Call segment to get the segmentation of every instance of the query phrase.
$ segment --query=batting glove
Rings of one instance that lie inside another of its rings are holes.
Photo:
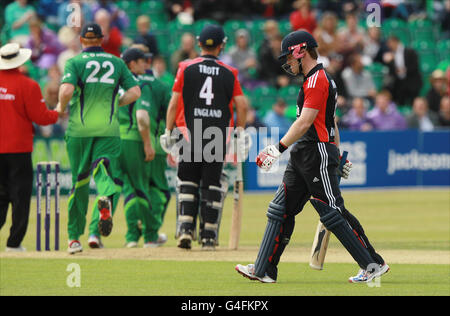
[[[348,179],[350,173],[353,165],[352,164],[349,160],[346,160],[345,164],[344,164],[341,176],[345,179]],[[342,156],[339,158],[342,159]]]
[[[278,159],[281,155],[281,153],[275,145],[270,145],[262,150],[259,154],[256,159],[256,162],[257,166],[266,171],[269,171],[272,166]]]
[[[176,138],[171,135],[171,131],[167,129],[166,129],[164,134],[160,136],[160,143],[162,148],[166,153],[171,154],[172,149],[176,142],[177,141]]]

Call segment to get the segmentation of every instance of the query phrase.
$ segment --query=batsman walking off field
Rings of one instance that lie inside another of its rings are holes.
[[[359,221],[346,210],[340,191],[338,178],[339,152],[339,135],[335,120],[336,101],[337,97],[336,86],[333,80],[325,71],[322,65],[317,63],[317,41],[306,31],[296,31],[289,34],[283,39],[280,59],[285,61],[282,68],[291,75],[304,75],[304,80],[297,99],[297,119],[278,145],[269,145],[257,157],[257,165],[264,170],[268,171],[286,149],[291,145],[290,158],[283,177],[283,181],[269,206],[267,213],[268,221],[255,264],[235,266],[236,271],[249,279],[269,283],[276,283],[279,260],[292,235],[295,224],[295,216],[301,212],[308,199],[318,213],[324,226],[335,235],[361,268],[357,275],[348,280],[353,283],[368,282],[388,271],[389,267],[370,244]]]
[[[104,52],[101,45],[103,35],[99,25],[93,23],[83,26],[80,40],[83,47],[83,52],[67,61],[59,93],[60,102],[57,106],[57,111],[64,111],[68,104],[70,108],[68,126],[65,137],[68,155],[71,167],[73,187],[68,202],[68,223],[69,253],[73,254],[83,251],[79,238],[84,232],[86,224],[86,216],[89,200],[89,185],[91,173],[95,181],[98,194],[97,209],[100,213],[97,227],[98,231],[97,235],[107,236],[111,233],[112,227],[113,203],[112,198],[117,191],[114,180],[118,173],[118,158],[121,151],[121,145],[117,107],[126,105],[135,101],[140,97],[141,93],[138,83],[121,59]],[[119,99],[118,94],[120,86],[126,91]]]

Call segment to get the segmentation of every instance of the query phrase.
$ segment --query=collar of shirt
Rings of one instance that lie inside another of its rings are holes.
[[[207,55],[203,55],[200,57],[204,58],[213,59],[217,60],[219,58],[213,55],[205,54]]]
[[[319,62],[316,66],[311,69],[307,75],[306,74],[305,80],[309,77],[311,76],[317,71],[321,69],[323,69],[323,65],[320,63]]]
[[[21,73],[20,74],[22,73],[19,71],[19,68],[11,68],[13,69],[8,69],[0,70],[2,72],[10,74],[19,73],[17,74]]]
[[[83,52],[104,52],[103,48],[99,46],[91,46],[93,47],[88,47],[84,49],[83,48]]]

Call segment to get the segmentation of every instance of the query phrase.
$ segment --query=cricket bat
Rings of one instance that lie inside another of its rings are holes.
[[[233,209],[232,213],[230,234],[229,243],[229,249],[236,250],[238,249],[239,242],[241,229],[242,215],[242,207],[243,185],[242,162],[237,158],[237,173],[236,178],[234,183],[233,196],[234,201],[233,202]]]
[[[319,270],[323,270],[323,266],[330,237],[331,234],[319,220],[318,226],[317,227],[315,236],[312,247],[310,263],[309,264],[312,269]],[[344,151],[342,155],[340,163],[338,168],[341,172],[344,166],[347,159],[348,153],[347,151]],[[341,179],[339,176],[339,181]]]

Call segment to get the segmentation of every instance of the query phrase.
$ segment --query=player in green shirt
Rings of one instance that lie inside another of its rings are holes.
[[[159,220],[152,223],[151,230],[157,232],[161,228],[171,195],[165,172],[167,168],[167,153],[161,147],[159,138],[165,131],[165,119],[168,105],[171,95],[171,88],[165,84],[160,80],[156,78],[150,69],[143,75],[139,76],[139,79],[150,87],[154,102],[150,110],[151,130],[151,140],[156,152],[155,157],[150,164],[150,169],[149,192],[152,211]],[[168,238],[164,234],[159,234],[160,241]],[[150,60],[148,63],[150,68]]]
[[[151,199],[149,193],[150,165],[155,156],[155,151],[150,138],[150,129],[152,125],[150,118],[150,113],[154,105],[154,102],[150,87],[144,82],[139,80],[142,93],[141,97],[135,102],[120,109],[119,114],[120,129],[122,142],[122,152],[119,160],[122,173],[121,178],[124,184],[123,189],[125,201],[124,209],[128,229],[126,235],[126,246],[130,248],[137,247],[138,241],[142,234],[144,241],[144,248],[158,246],[168,240],[158,236],[158,230],[153,229],[156,223],[160,222],[159,216],[153,212],[150,203]],[[147,66],[145,53],[138,48],[130,48],[123,53],[122,57],[128,67],[135,76],[143,75]],[[142,229],[138,225],[138,221],[142,221]]]
[[[123,60],[103,51],[101,44],[103,35],[100,26],[91,22],[83,27],[80,40],[83,47],[82,53],[67,61],[59,93],[60,102],[57,106],[58,110],[64,112],[68,104],[70,108],[68,126],[65,137],[72,174],[73,189],[68,202],[68,221],[69,253],[82,252],[82,247],[79,238],[84,232],[89,198],[89,185],[91,173],[96,184],[98,195],[96,211],[101,215],[96,229],[101,236],[108,236],[112,229],[112,217],[116,204],[113,198],[117,193],[115,179],[119,173],[118,159],[121,149],[120,133],[118,115],[118,106],[123,106],[134,102],[140,97],[141,91],[137,80],[128,69]],[[126,91],[119,99],[118,94],[120,86]]]

